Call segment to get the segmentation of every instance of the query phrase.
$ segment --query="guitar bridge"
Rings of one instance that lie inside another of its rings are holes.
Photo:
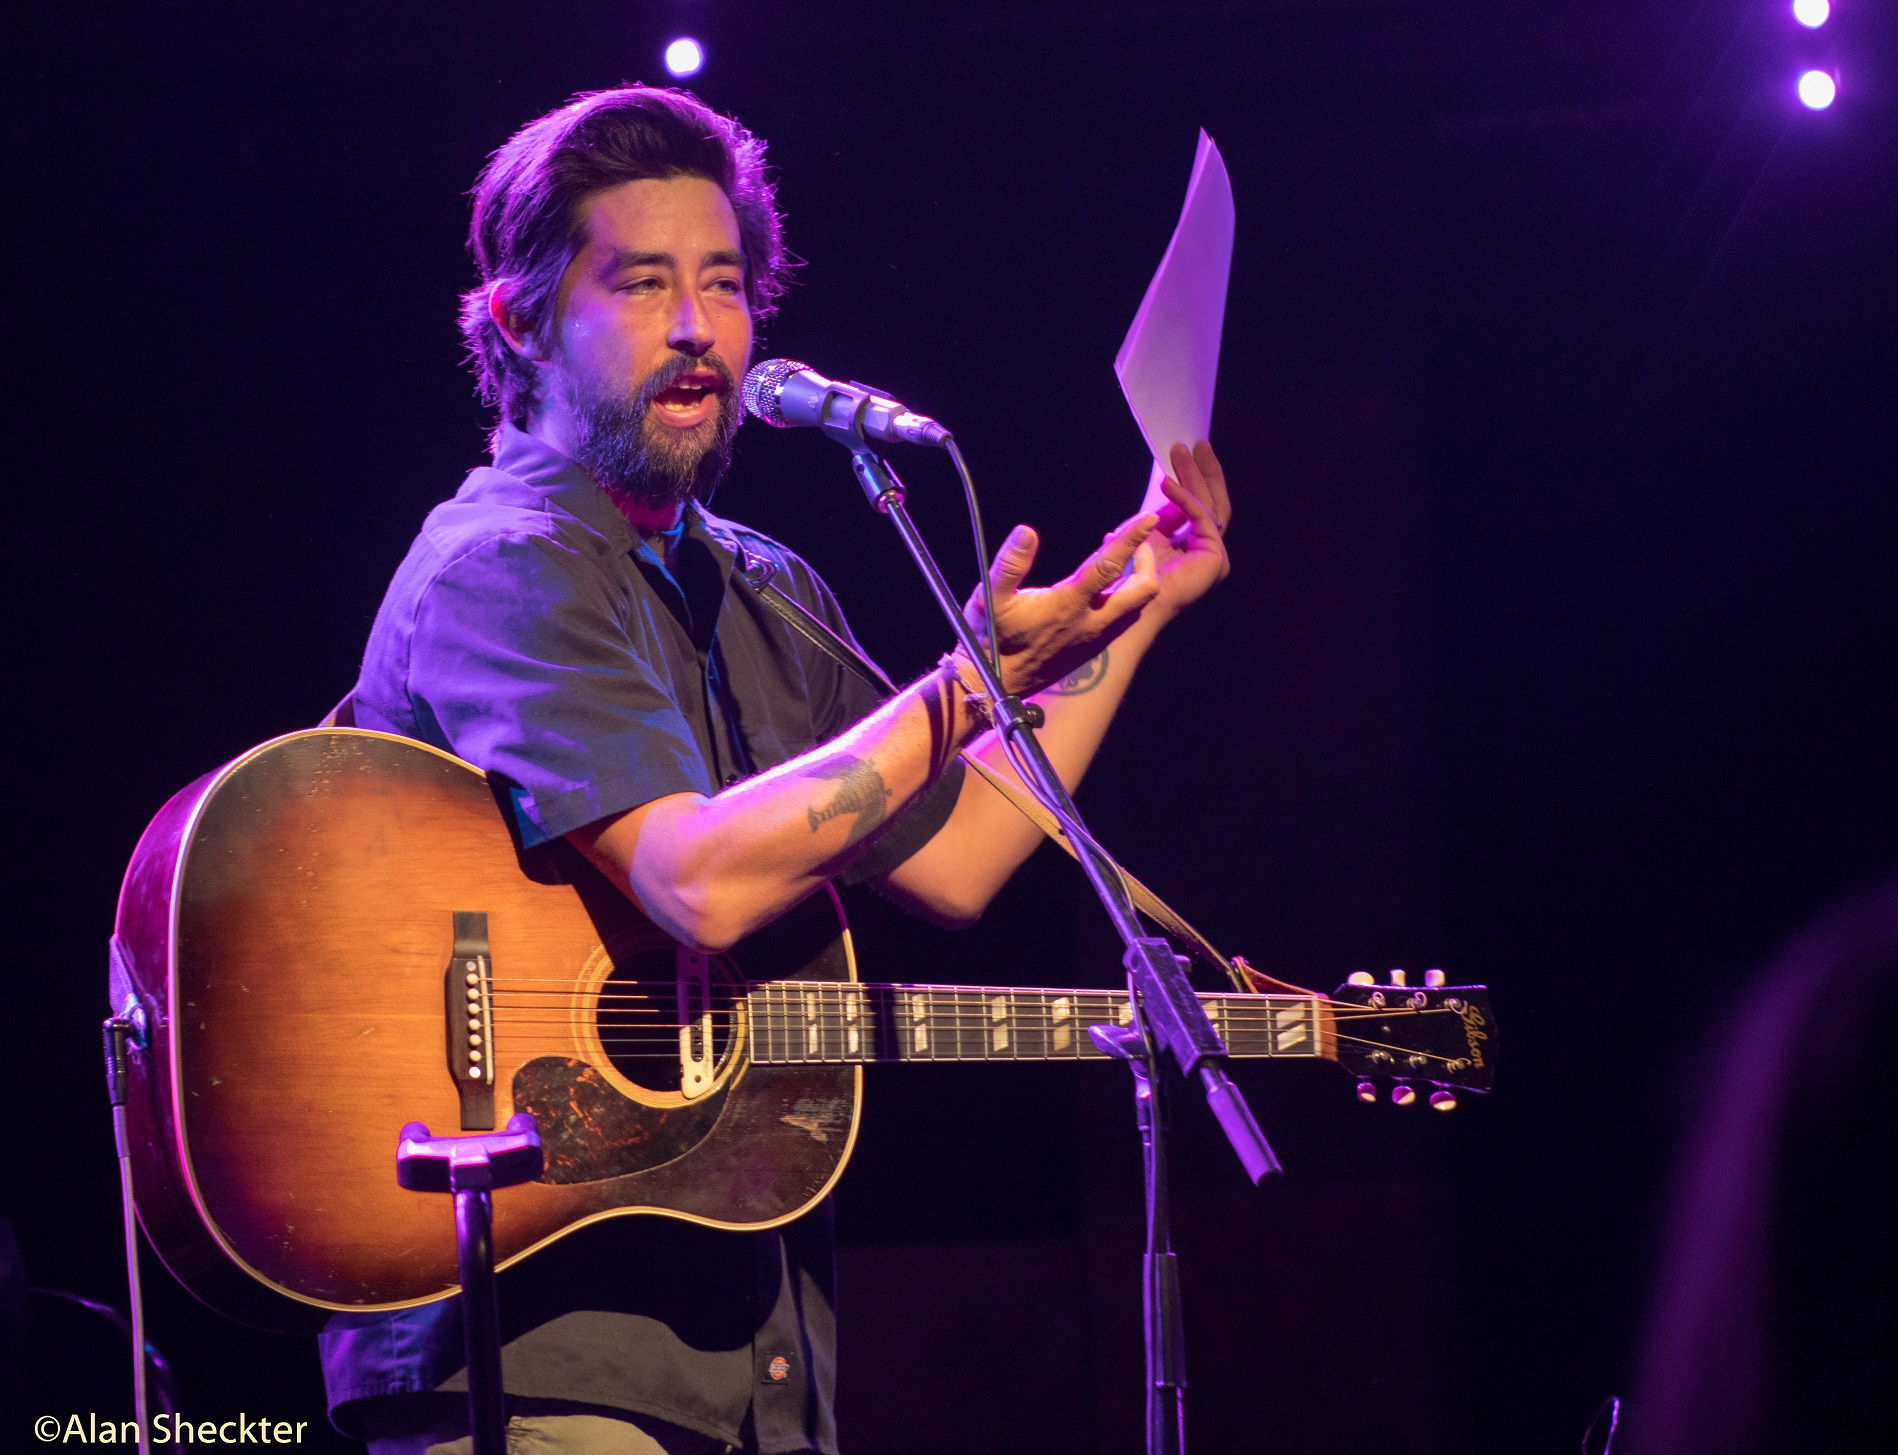
[[[447,1063],[459,1096],[461,1130],[491,1130],[495,1129],[492,983],[486,912],[453,912],[453,951],[444,978]]]

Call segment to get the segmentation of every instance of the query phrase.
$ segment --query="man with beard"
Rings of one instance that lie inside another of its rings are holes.
[[[704,506],[729,459],[755,327],[784,287],[785,254],[759,142],[685,94],[631,87],[586,96],[524,128],[492,157],[476,187],[472,242],[481,282],[464,297],[463,326],[486,398],[499,409],[493,459],[429,516],[380,608],[352,700],[354,723],[428,741],[478,765],[500,786],[526,854],[577,850],[663,929],[688,946],[724,950],[832,881],[866,882],[941,923],[970,923],[1040,840],[1036,830],[955,758],[966,748],[1006,772],[971,665],[955,657],[886,701],[777,616],[745,581],[746,562],[767,566],[776,585],[845,638],[849,630],[825,585],[796,555]],[[610,1219],[539,1252],[502,1280],[510,1440],[523,1449],[577,1452],[835,1451],[828,1205],[783,1230],[740,1235],[656,1218]],[[1227,573],[1221,534],[1229,508],[1216,461],[1205,444],[1175,450],[1167,509],[1126,521],[1064,582],[1024,588],[1037,540],[1025,526],[1011,532],[994,564],[995,631],[1006,685],[1044,707],[1043,742],[1070,785],[1086,769],[1137,662],[1162,626]],[[391,1314],[337,1316],[322,1339],[334,1417],[380,1455],[414,1455],[467,1431],[458,1299]]]

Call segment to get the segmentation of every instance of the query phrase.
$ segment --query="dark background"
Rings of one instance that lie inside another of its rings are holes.
[[[1465,3],[571,4],[461,3],[38,7],[9,21],[6,150],[14,854],[3,1056],[13,1090],[0,1191],[34,1281],[123,1301],[115,1176],[96,1050],[115,883],[143,823],[176,787],[259,740],[315,721],[347,687],[381,589],[425,511],[483,456],[483,430],[452,327],[469,181],[510,130],[580,89],[662,76],[662,42],[689,29],[711,53],[695,89],[769,139],[802,277],[762,345],[886,387],[957,428],[996,528],[1031,519],[1062,570],[1137,500],[1146,463],[1109,363],[1174,222],[1199,125],[1220,142],[1240,216],[1215,433],[1238,502],[1233,577],[1153,654],[1082,797],[1097,832],[1225,947],[1325,989],[1355,969],[1437,965],[1493,987],[1505,1045],[1499,1094],[1448,1117],[1358,1105],[1335,1067],[1252,1070],[1243,1078],[1290,1175],[1251,1192],[1196,1108],[1181,1104],[1176,1167],[1196,1450],[1569,1450],[1602,1397],[1629,1390],[1664,1188],[1707,1039],[1772,948],[1830,901],[1898,861],[1893,337],[1898,206],[1890,9],[1847,1],[1816,36],[1775,3]],[[1131,1450],[1137,1446],[1136,1167],[1124,1087],[1110,1068],[896,1068],[871,1074],[863,1143],[842,1189],[843,1430],[848,1450]],[[867,646],[895,672],[919,671],[944,643],[894,544],[824,440],[752,427],[718,507],[791,541],[831,579]],[[1116,959],[1067,865],[1044,852],[975,931],[951,937],[857,906],[870,978],[1110,984]],[[200,1310],[153,1266],[150,1322],[197,1415],[321,1419],[312,1347],[242,1331]],[[28,1414],[125,1409],[120,1347],[38,1299]],[[947,470],[914,459],[911,496],[960,581],[970,569]],[[1806,63],[1838,67],[1841,102],[1811,115],[1790,91]]]

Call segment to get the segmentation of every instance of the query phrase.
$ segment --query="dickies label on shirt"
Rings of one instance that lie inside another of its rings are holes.
[[[772,1354],[764,1365],[760,1383],[767,1385],[783,1385],[789,1382],[792,1368],[790,1359],[782,1354]]]

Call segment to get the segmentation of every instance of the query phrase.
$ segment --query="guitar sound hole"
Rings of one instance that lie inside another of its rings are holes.
[[[634,1084],[655,1092],[679,1092],[683,1085],[683,1072],[677,959],[673,949],[659,949],[635,955],[619,962],[602,987],[596,1017],[601,1043],[615,1069]],[[711,1066],[722,1067],[730,1050],[735,1006],[734,987],[715,961],[709,986],[712,1029]],[[694,1024],[692,1052],[705,1056],[697,1041],[703,1027]]]

